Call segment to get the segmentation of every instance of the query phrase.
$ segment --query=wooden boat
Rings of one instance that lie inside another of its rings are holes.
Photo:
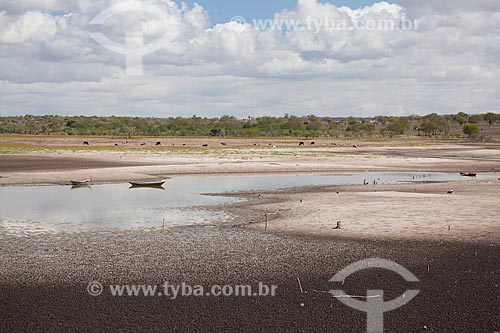
[[[132,186],[133,187],[151,187],[155,188],[162,187],[162,185],[166,182],[164,181],[158,181],[154,182],[129,182]]]
[[[92,180],[88,179],[87,180],[79,181],[73,181],[72,179],[71,184],[71,185],[76,186],[81,186],[88,185],[88,183]]]
[[[469,172],[468,173],[460,172],[461,177],[462,176],[471,177],[476,177],[477,175],[477,173]]]

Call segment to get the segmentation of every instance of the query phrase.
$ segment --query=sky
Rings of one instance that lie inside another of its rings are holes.
[[[358,116],[471,113],[500,112],[500,4],[498,0],[456,0],[452,2],[428,0],[398,0],[393,2],[296,0],[254,1],[200,0],[196,4],[192,1],[152,0],[147,12],[126,0],[0,0],[0,116],[34,114],[152,116],[156,117],[191,116],[217,117],[230,114],[244,119],[249,116],[315,115],[322,116]]]
[[[266,0],[240,1],[218,0],[202,0],[196,1],[194,0],[184,1],[190,5],[197,3],[207,10],[210,16],[211,23],[222,23],[230,21],[234,16],[241,16],[248,19],[271,18],[277,13],[285,9],[294,9],[297,5],[297,0],[276,0],[272,1]],[[346,0],[339,0],[335,1],[322,1],[332,3],[338,6],[349,6],[353,8],[358,8],[363,6],[372,5],[376,1],[364,0],[356,0],[352,1]],[[177,1],[175,2],[179,3],[182,1]]]

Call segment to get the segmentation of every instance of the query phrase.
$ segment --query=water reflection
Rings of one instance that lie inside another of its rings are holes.
[[[92,190],[92,186],[88,185],[72,185],[71,188],[73,190],[82,189],[86,189],[91,191]]]
[[[161,185],[150,185],[146,186],[142,185],[132,185],[128,188],[131,189],[138,189],[142,188],[151,189],[165,190],[165,188]]]
[[[224,213],[206,210],[201,207],[232,203],[242,199],[202,195],[204,193],[214,193],[230,191],[261,190],[313,185],[390,184],[401,182],[440,181],[475,181],[476,178],[464,180],[459,174],[431,173],[357,173],[355,174],[331,175],[262,176],[181,178],[168,180],[167,187],[134,187],[130,191],[128,184],[117,184],[74,186],[24,186],[0,187],[0,234],[17,234],[89,231],[116,229],[161,228],[165,219],[165,226],[179,226],[203,224],[209,224],[215,221],[224,221],[231,218]],[[477,179],[498,179],[498,174],[479,174]]]
[[[164,185],[166,181],[167,180],[163,180],[159,181],[149,181],[141,182],[137,181],[133,182],[129,182],[129,183],[131,186],[129,189],[143,188],[158,189],[164,190],[163,184]]]

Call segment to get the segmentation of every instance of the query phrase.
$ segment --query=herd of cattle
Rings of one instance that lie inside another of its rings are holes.
[[[343,144],[332,143],[331,145],[345,147],[350,147],[357,148],[357,145],[348,143],[350,144],[341,143]],[[303,141],[300,141],[298,145],[301,146],[305,146],[307,142]],[[162,141],[157,141],[154,146],[160,146],[162,145]],[[85,146],[90,146],[90,142],[88,141],[84,141],[83,144]],[[227,146],[227,143],[221,141],[220,145],[223,146]],[[312,145],[316,145],[315,141],[312,141],[308,144]],[[209,147],[209,144],[203,144],[202,147]],[[146,146],[146,143],[141,143],[141,146]],[[128,144],[128,140],[122,143],[124,144]],[[254,146],[260,146],[260,144],[255,143]],[[269,146],[275,147],[271,142]],[[120,144],[116,143],[113,145],[118,146]],[[182,144],[182,146],[186,146],[186,144]]]

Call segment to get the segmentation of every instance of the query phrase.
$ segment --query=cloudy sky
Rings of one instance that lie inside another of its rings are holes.
[[[149,4],[149,11],[138,11],[125,0],[0,0],[0,115],[49,114],[71,115],[208,116],[234,115],[240,117],[273,115],[363,116],[466,112],[471,113],[500,112],[500,0],[464,0],[446,1],[424,0],[400,0],[393,3],[364,0],[351,1],[283,0],[230,1],[226,0],[177,1],[155,0]],[[142,76],[127,71],[127,57],[131,63],[142,62]],[[123,54],[95,39],[99,35],[120,46]],[[140,37],[150,53],[143,56],[136,40]],[[111,14],[104,20],[97,20],[102,12]]]

